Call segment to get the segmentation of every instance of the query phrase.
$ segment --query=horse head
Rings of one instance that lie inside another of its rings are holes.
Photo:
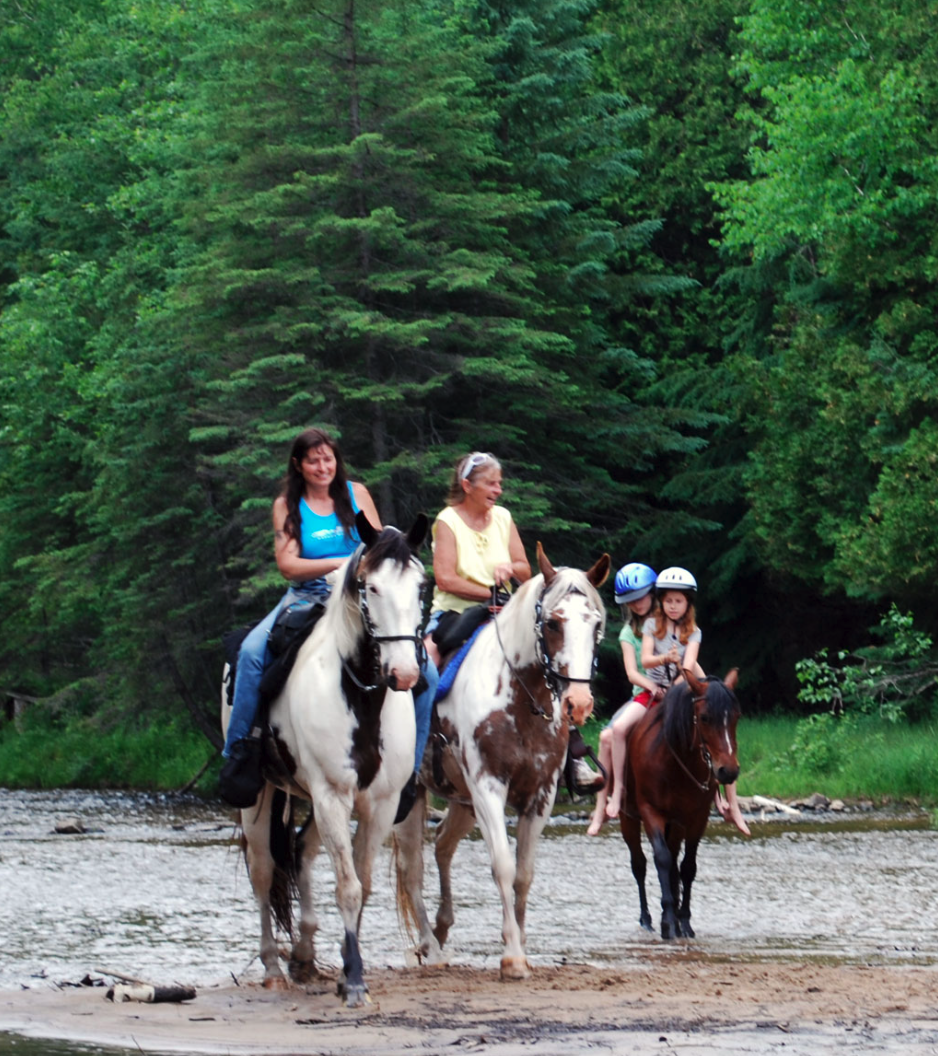
[[[608,554],[603,554],[588,571],[569,568],[553,568],[538,540],[537,547],[537,562],[545,585],[538,604],[539,648],[546,677],[554,693],[559,699],[562,712],[577,725],[582,725],[592,713],[594,701],[590,685],[594,667],[595,653],[605,631],[605,609],[597,591],[608,575],[611,562]]]
[[[428,524],[427,515],[420,513],[407,535],[392,526],[378,532],[363,513],[358,511],[355,524],[363,544],[347,568],[344,592],[348,598],[357,600],[364,632],[377,651],[381,677],[391,690],[406,691],[415,686],[420,674],[419,660],[422,644],[420,629],[423,621],[422,596],[425,579],[424,567],[415,554],[426,536]]]
[[[722,681],[714,678],[703,680],[698,679],[692,671],[684,669],[684,675],[694,696],[694,723],[701,742],[703,755],[709,763],[713,777],[719,784],[732,784],[738,778],[740,770],[737,755],[736,729],[740,710],[734,691],[737,684],[738,669],[733,668]]]

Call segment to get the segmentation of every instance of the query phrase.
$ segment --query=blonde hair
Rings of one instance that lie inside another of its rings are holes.
[[[476,475],[490,468],[501,470],[501,464],[495,456],[487,452],[474,451],[461,457],[456,463],[445,500],[447,505],[452,506],[460,504],[465,498],[465,493],[462,487],[462,481],[467,480],[474,482]]]

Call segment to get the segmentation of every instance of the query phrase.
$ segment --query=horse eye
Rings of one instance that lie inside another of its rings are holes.
[[[553,632],[558,632],[560,629],[560,624],[558,620],[554,619],[549,619],[547,622],[547,628]]]

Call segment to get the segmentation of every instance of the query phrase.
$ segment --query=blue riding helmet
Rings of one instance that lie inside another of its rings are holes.
[[[649,566],[639,563],[633,562],[625,565],[617,573],[615,577],[615,599],[618,604],[622,604],[632,601],[636,601],[650,593],[656,582],[656,573]]]

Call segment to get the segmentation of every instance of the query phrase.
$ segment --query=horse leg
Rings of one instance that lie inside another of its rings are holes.
[[[500,974],[503,981],[524,979],[530,977],[530,968],[524,953],[521,930],[515,916],[513,895],[516,875],[516,866],[507,835],[504,810],[504,788],[493,780],[484,785],[476,787],[473,799],[479,826],[488,848],[492,864],[492,872],[502,900],[504,949],[500,967]]]
[[[653,931],[651,916],[648,907],[645,884],[647,867],[647,860],[642,846],[640,822],[637,817],[625,813],[620,816],[620,826],[624,840],[629,848],[631,869],[637,884],[640,902],[640,913],[639,924],[647,931]]]
[[[418,929],[418,939],[413,951],[418,963],[435,965],[447,963],[438,941],[430,926],[429,917],[423,895],[424,871],[424,837],[426,818],[427,793],[423,787],[418,785],[416,799],[410,812],[403,822],[393,828],[393,842],[397,879],[397,902],[399,917],[409,929],[410,923]]]
[[[653,829],[646,826],[653,851],[653,855],[660,885],[662,914],[661,921],[661,937],[668,940],[677,936],[677,922],[675,908],[675,889],[677,874],[673,856],[666,839],[663,825],[656,825]]]
[[[293,945],[288,969],[291,978],[302,985],[319,976],[314,957],[314,942],[318,924],[313,895],[313,865],[322,843],[312,814],[301,836],[301,851],[298,884],[300,908],[299,938]]]
[[[336,881],[336,904],[343,921],[346,934],[342,945],[343,963],[343,974],[338,985],[338,992],[345,995],[346,1007],[359,1007],[368,1000],[358,937],[358,932],[362,903],[362,886],[355,870],[350,833],[351,797],[338,794],[330,788],[323,788],[314,793],[314,806],[318,828],[324,845],[331,859]]]
[[[435,853],[440,885],[440,900],[436,916],[434,935],[440,947],[444,946],[454,919],[451,879],[451,863],[459,842],[471,831],[475,824],[475,817],[471,808],[455,802],[450,802],[446,817],[439,827],[435,843]]]
[[[274,990],[286,990],[289,986],[279,965],[279,949],[275,933],[273,919],[272,896],[276,897],[275,884],[276,865],[270,847],[271,815],[274,788],[269,784],[264,787],[256,805],[241,812],[242,829],[245,843],[245,861],[260,915],[260,958],[264,968],[263,987]]]
[[[534,876],[535,857],[537,841],[549,817],[550,807],[545,814],[526,814],[519,817],[516,830],[516,872],[514,886],[514,911],[519,930],[522,947],[526,945],[525,921],[528,896]],[[548,800],[552,804],[554,798],[552,794]]]
[[[688,938],[695,938],[695,933],[690,923],[691,913],[690,903],[691,899],[691,890],[697,871],[697,852],[700,838],[693,840],[687,840],[685,844],[685,852],[680,868],[680,874],[682,889],[682,894],[677,917],[679,934]]]

